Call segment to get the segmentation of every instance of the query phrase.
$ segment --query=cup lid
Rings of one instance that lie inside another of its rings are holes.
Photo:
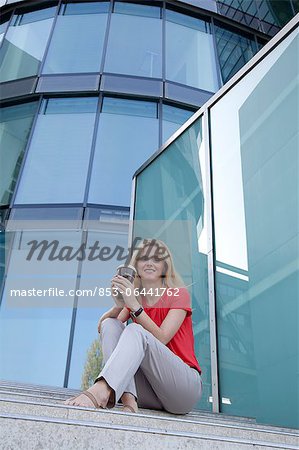
[[[117,268],[117,270],[123,267],[126,268],[128,268],[132,270],[137,273],[137,271],[134,266],[130,265],[121,264],[123,265],[119,265]]]

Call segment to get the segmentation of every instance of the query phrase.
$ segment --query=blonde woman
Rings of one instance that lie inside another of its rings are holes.
[[[194,352],[194,339],[191,316],[192,313],[189,294],[175,268],[170,251],[162,241],[154,240],[143,240],[131,259],[130,265],[134,266],[137,272],[133,285],[127,278],[117,275],[112,279],[112,290],[116,289],[123,294],[122,304],[114,295],[116,306],[107,312],[100,318],[98,327],[101,337],[104,367],[92,386],[75,398],[68,400],[66,404],[85,407],[112,408],[119,399],[123,405],[123,410],[137,413],[138,407],[168,411],[174,414],[187,414],[201,398],[202,389],[201,370]],[[134,322],[126,326],[124,324],[131,317]]]

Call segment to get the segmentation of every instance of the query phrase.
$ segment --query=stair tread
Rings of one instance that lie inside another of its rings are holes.
[[[109,423],[97,422],[97,423],[84,420],[76,420],[67,418],[56,418],[44,416],[35,417],[37,416],[18,414],[10,414],[0,413],[0,419],[16,419],[38,423],[42,422],[46,423],[86,427],[96,429],[111,429],[137,433],[142,433],[146,436],[151,435],[164,435],[180,438],[225,442],[238,443],[243,445],[258,446],[269,448],[274,448],[294,450],[298,449],[297,445],[288,444],[276,442],[271,442],[263,440],[238,438],[231,436],[223,436],[187,431],[177,431],[153,428],[149,427],[137,427],[133,425],[117,425]]]

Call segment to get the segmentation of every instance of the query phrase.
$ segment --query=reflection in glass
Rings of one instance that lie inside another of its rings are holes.
[[[45,49],[55,13],[56,7],[52,7],[37,11],[13,16],[12,23],[7,32],[0,51],[0,82],[32,76],[37,74]]]
[[[210,33],[210,24],[199,19],[181,14],[170,10],[166,10],[166,77],[168,80],[191,86],[212,92],[215,92],[218,88],[215,55],[212,36]]]
[[[257,48],[253,37],[246,37],[223,28],[220,26],[215,25],[216,43],[223,82],[225,83],[254,56],[258,49]]]
[[[192,116],[194,112],[189,110],[168,105],[163,105],[162,114],[162,141],[163,143],[173,134]]]
[[[92,203],[108,205],[130,206],[132,177],[137,168],[151,156],[158,147],[158,132],[157,103],[150,102],[108,98],[104,98],[97,136],[88,202]]]
[[[82,203],[84,196],[94,125],[98,98],[81,98],[59,99],[50,99],[46,101],[39,115],[30,146],[16,198],[16,204],[41,203]]]
[[[1,45],[2,41],[8,25],[9,20],[7,16],[2,16],[4,17],[0,18],[0,47]]]
[[[71,246],[75,248],[79,246],[81,235],[78,231],[22,231],[15,232],[12,240],[12,246],[7,275],[0,311],[0,379],[5,380],[32,383],[43,385],[63,386],[66,364],[74,297],[69,290],[75,289],[78,266],[78,260],[62,261],[58,260],[50,261],[47,255],[38,261],[34,256],[30,261],[26,260],[28,253],[28,243],[35,238],[39,243],[43,240],[50,242],[57,239],[61,246]],[[46,293],[42,295],[33,295],[33,289],[43,292],[50,288],[56,288],[65,292],[67,296],[62,297]],[[12,295],[11,290],[19,290],[28,292],[27,296]]]
[[[105,72],[126,74],[147,77],[153,77],[162,78],[162,19],[153,17],[144,17],[143,14],[136,16],[136,11],[134,11],[134,15],[115,12],[112,14],[108,44],[105,66]],[[160,8],[152,7],[150,11],[160,11]],[[123,8],[123,4],[115,9],[117,12],[119,7]],[[134,7],[140,5],[130,5]]]
[[[98,295],[97,297],[91,298],[81,296],[78,300],[78,307],[77,311],[72,355],[68,387],[75,388],[86,388],[87,386],[83,385],[84,379],[89,378],[93,380],[97,377],[99,372],[98,367],[99,359],[96,353],[96,348],[99,348],[97,326],[100,316],[114,305],[112,297],[108,295]],[[118,218],[116,214],[112,219],[112,213],[108,224],[105,217],[101,217],[99,222],[90,221],[88,235],[86,242],[88,248],[93,247],[97,241],[100,248],[109,247],[112,251],[118,246],[125,248],[127,254],[129,225],[128,219]],[[111,278],[116,272],[116,268],[120,264],[115,255],[112,259],[105,261],[98,259],[92,261],[87,259],[83,262],[80,280],[80,289],[94,290],[95,286],[105,289],[111,287]]]
[[[106,29],[108,2],[103,3],[71,3],[66,5],[66,9],[64,15],[58,16],[43,70],[43,74],[60,73],[98,72],[100,67],[104,40]]]
[[[35,113],[37,109],[37,102],[31,102],[29,103],[1,108],[0,138],[0,205],[9,205],[15,187],[27,142]]]
[[[221,397],[230,400],[220,406],[223,413],[255,417],[257,421],[276,425],[299,428],[298,400],[299,387],[296,372],[298,365],[298,303],[299,293],[298,248],[299,242],[298,219],[298,176],[297,171],[299,130],[298,125],[298,68],[294,62],[298,58],[299,30],[292,33],[211,108],[211,128],[216,258],[216,296],[219,354],[219,370]],[[283,377],[279,374],[283,366]]]
[[[199,119],[140,173],[136,179],[136,189],[134,223],[134,235],[144,237],[154,236],[165,241],[173,253],[175,264],[185,283],[189,288],[192,300],[193,318],[193,324],[195,339],[195,351],[203,371],[204,389],[202,398],[197,408],[210,410],[209,396],[211,395],[210,354],[208,310],[208,280],[207,257],[206,215],[205,200],[205,154],[202,140],[201,119]]]

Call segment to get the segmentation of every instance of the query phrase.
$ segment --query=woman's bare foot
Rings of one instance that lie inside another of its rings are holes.
[[[137,413],[138,411],[138,406],[135,398],[133,394],[127,392],[123,394],[121,398],[123,404],[122,411],[129,412],[133,412]]]
[[[101,379],[92,386],[87,390],[95,399],[97,404],[102,408],[106,408],[112,390],[109,386],[104,379]],[[94,408],[95,406],[94,402],[85,394],[83,393],[77,396],[67,400],[67,401],[63,402],[64,404],[74,406],[88,407]]]

